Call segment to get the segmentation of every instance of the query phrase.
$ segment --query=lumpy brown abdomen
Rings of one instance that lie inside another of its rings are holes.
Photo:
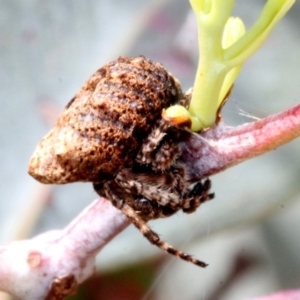
[[[95,72],[73,99],[66,106],[55,126],[41,141],[31,159],[29,166],[29,173],[38,180],[45,183],[65,183],[77,181],[90,181],[95,182],[113,178],[120,169],[131,165],[142,143],[160,118],[163,109],[177,102],[181,95],[180,86],[172,76],[159,63],[154,63],[146,58],[142,57],[129,58],[121,57],[117,60],[112,62]]]

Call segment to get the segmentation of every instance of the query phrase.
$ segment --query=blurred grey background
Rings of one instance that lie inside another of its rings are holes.
[[[187,0],[128,0],[51,1],[43,0],[0,0],[0,192],[0,242],[36,235],[47,230],[61,228],[67,224],[86,206],[97,197],[90,184],[73,184],[62,186],[44,187],[35,182],[27,173],[27,164],[36,144],[49,129],[60,111],[95,70],[121,55],[145,55],[164,64],[181,82],[185,90],[193,85],[198,53],[194,18]],[[167,241],[209,263],[209,268],[203,270],[168,257],[157,273],[156,279],[142,299],[211,299],[217,288],[224,289],[215,299],[245,299],[286,288],[299,288],[300,276],[300,189],[299,184],[300,162],[299,157],[300,141],[296,140],[289,144],[269,153],[237,166],[211,178],[216,198],[191,215],[179,214],[169,219],[152,222],[151,226]],[[246,63],[230,98],[223,111],[223,117],[228,124],[237,125],[276,113],[299,103],[300,79],[300,5],[298,1],[260,50]],[[132,225],[111,242],[99,255],[99,273],[140,260],[163,254],[148,243]],[[238,0],[233,14],[242,17],[249,29],[266,1],[254,0]],[[241,258],[250,260],[251,269],[237,277],[233,284],[226,286],[226,280]]]

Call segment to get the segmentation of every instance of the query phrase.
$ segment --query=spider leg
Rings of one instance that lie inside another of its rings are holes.
[[[132,180],[127,180],[123,177],[120,178],[120,173],[114,181],[110,181],[109,184],[103,182],[99,183],[94,183],[94,188],[97,193],[101,196],[103,196],[111,201],[115,207],[121,209],[122,204],[120,202],[124,202],[129,206],[145,221],[161,218],[169,217],[178,211],[178,208],[173,207],[168,205],[167,206],[159,204],[159,201],[151,200],[147,198],[147,194],[143,195],[143,189],[147,190],[148,186],[144,187],[144,185],[139,182],[136,182]],[[117,194],[118,198],[115,197]],[[119,199],[124,199],[121,201]]]
[[[129,219],[151,244],[155,245],[161,249],[172,255],[184,260],[192,263],[196,265],[204,268],[205,267],[209,265],[204,262],[196,259],[192,256],[188,254],[182,252],[166,242],[160,239],[159,235],[150,228],[136,213],[131,207],[124,203],[121,209],[120,209]]]
[[[201,181],[200,181],[196,183],[193,187],[185,196],[182,203],[182,208],[183,212],[187,213],[191,213],[195,211],[201,204],[214,198],[214,193],[208,193],[211,187],[211,181],[208,179],[206,179],[203,184]]]
[[[185,167],[178,166],[172,170],[172,173],[141,173],[135,172],[129,169],[124,169],[116,175],[115,182],[119,188],[121,188],[129,194],[133,192],[137,196],[133,202],[126,201],[126,203],[136,211],[140,211],[141,204],[145,209],[143,215],[147,216],[147,207],[149,205],[148,212],[151,213],[148,218],[142,218],[148,220],[170,216],[178,210],[182,210],[186,213],[192,213],[203,203],[213,198],[214,194],[209,192],[211,186],[211,182],[208,178],[203,182],[199,181],[190,188],[191,184],[185,181]]]
[[[173,187],[172,184],[177,184],[178,179],[177,177],[167,173],[162,174],[152,173],[141,173],[135,172],[129,169],[122,169],[117,175],[115,179],[115,183],[121,188],[128,193],[132,193],[141,198],[145,198],[157,203],[159,206],[168,207],[176,211],[181,208],[180,200],[180,195],[176,189],[178,187]],[[123,198],[123,194],[122,196],[119,198]],[[126,201],[127,204],[131,205]]]
[[[122,211],[127,217],[144,236],[151,244],[155,245],[166,252],[172,255],[201,267],[205,267],[208,265],[204,262],[194,258],[190,255],[182,252],[178,250],[171,245],[167,243],[160,239],[159,235],[150,228],[144,220],[140,217],[136,211],[123,200],[114,192],[120,191],[120,188],[116,190],[115,187],[118,185],[113,181],[109,181],[99,184],[94,184],[94,187],[97,193],[101,192],[111,201],[113,205]]]
[[[153,129],[147,138],[144,142],[136,158],[136,162],[142,164],[142,165],[146,164],[150,164],[153,160],[153,152],[159,145],[162,141],[166,134],[163,130],[163,126],[160,122],[157,127]]]
[[[152,169],[156,171],[160,171],[163,172],[165,171],[172,166],[178,157],[179,155],[179,151],[178,144],[176,141],[166,138],[162,143],[161,147],[156,152],[154,156],[154,158],[152,162]]]
[[[144,221],[147,221],[160,218],[164,218],[168,217],[172,215],[178,211],[178,209],[173,209],[172,207],[159,205],[156,201],[154,201],[147,199],[143,197],[144,198],[135,198],[133,199],[133,203],[128,203],[126,200],[126,204],[130,206]]]
[[[152,171],[164,171],[170,167],[177,158],[179,154],[178,140],[184,132],[172,126],[165,120],[161,119],[143,143],[139,152],[135,160],[137,164],[151,166]]]

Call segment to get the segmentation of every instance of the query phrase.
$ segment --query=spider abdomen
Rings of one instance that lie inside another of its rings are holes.
[[[166,71],[162,65],[153,62],[144,57],[129,58],[121,57],[103,67],[93,74],[83,87],[69,103],[60,116],[55,126],[40,142],[30,161],[29,172],[35,178],[44,183],[66,183],[78,181],[88,181],[95,182],[101,180],[112,179],[118,171],[124,167],[130,167],[143,142],[160,118],[163,109],[177,102],[181,95],[180,87],[176,80]]]

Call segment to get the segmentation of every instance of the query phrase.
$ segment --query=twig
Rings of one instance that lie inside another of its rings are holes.
[[[75,291],[77,286],[92,274],[94,270],[94,258],[101,248],[128,225],[128,221],[124,215],[107,201],[102,198],[92,203],[68,226],[64,230],[48,232],[33,239],[15,242],[0,246],[0,289],[8,292],[18,299],[61,299]],[[250,158],[271,150],[292,140],[300,135],[300,104],[286,111],[255,122],[242,125],[235,128],[220,124],[205,132],[198,135],[194,134],[191,139],[182,145],[183,153],[181,160],[186,163],[191,171],[191,180],[196,180],[216,173]]]
[[[43,299],[61,299],[75,292],[78,285],[93,274],[95,269],[95,256],[101,249],[109,241],[129,224],[125,216],[118,210],[113,207],[111,203],[101,198],[94,202],[88,207],[68,226],[62,230],[48,232],[29,240],[17,241],[0,246],[0,289],[9,293],[18,299],[34,300]]]
[[[194,134],[188,142],[182,145],[184,151],[181,159],[188,165],[191,172],[191,180],[196,181],[200,179],[220,172],[234,165],[267,152],[287,143],[300,136],[300,104],[297,105],[278,114],[267,117],[263,119],[236,127],[227,126],[226,124],[221,123],[205,132],[199,135]]]

